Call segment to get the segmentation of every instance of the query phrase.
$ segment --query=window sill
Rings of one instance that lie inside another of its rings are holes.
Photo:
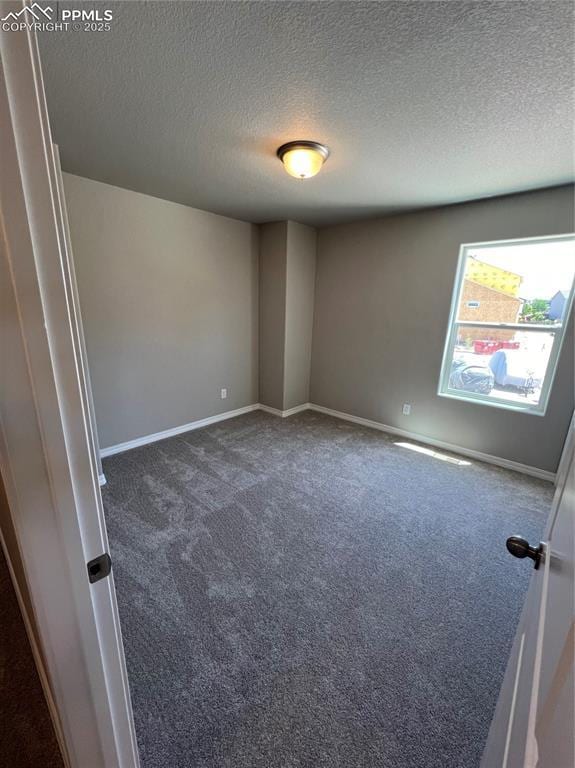
[[[441,397],[457,400],[477,405],[490,407],[520,413],[536,416],[545,416],[546,409],[538,405],[528,404],[523,405],[519,402],[509,401],[501,399],[495,399],[488,396],[483,396],[475,394],[468,394],[455,390],[440,390],[437,394]]]

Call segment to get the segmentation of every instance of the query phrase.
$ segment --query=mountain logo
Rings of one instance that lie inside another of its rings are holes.
[[[32,18],[38,22],[49,20],[51,22],[53,11],[51,7],[42,8],[37,1],[30,6],[24,6],[20,11],[16,12],[12,11],[7,14],[0,21],[2,22],[12,20],[18,20],[22,15],[26,21]]]

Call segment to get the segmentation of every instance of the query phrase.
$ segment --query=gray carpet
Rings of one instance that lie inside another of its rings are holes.
[[[105,459],[107,483],[103,490],[134,709],[143,768],[477,768],[531,571],[529,562],[515,560],[505,552],[505,537],[518,532],[537,542],[552,499],[552,485],[475,462],[470,467],[453,464],[397,446],[390,436],[308,411],[285,420],[258,412]]]

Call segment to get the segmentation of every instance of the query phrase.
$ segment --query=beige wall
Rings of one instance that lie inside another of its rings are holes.
[[[288,225],[288,243],[286,298],[286,337],[285,341],[284,410],[309,402],[309,395],[316,264],[316,229],[290,221]]]
[[[258,402],[258,234],[256,226],[64,173],[64,183],[101,448]],[[228,389],[228,399],[220,399],[220,388]]]
[[[259,398],[260,402],[278,410],[283,410],[284,394],[285,335],[287,260],[287,221],[264,224],[260,228],[259,283],[260,312],[259,319]]]
[[[316,229],[292,221],[263,224],[260,231],[260,402],[278,410],[287,410],[309,402],[309,392],[315,281],[316,249]]]
[[[319,233],[311,382],[311,402],[483,452],[552,471],[556,469],[574,404],[573,317],[563,348],[546,417],[542,417],[443,398],[436,395],[460,244],[467,243],[573,232],[573,187],[565,187],[323,229]],[[411,416],[402,416],[402,403],[412,403]]]
[[[283,411],[308,401],[462,446],[552,471],[556,468],[573,404],[573,320],[564,345],[547,414],[541,417],[441,398],[436,393],[460,243],[564,233],[573,230],[573,188],[566,187],[322,229],[317,235],[317,269],[315,229],[291,222],[279,222],[258,227],[66,174],[65,186],[101,445],[105,447],[259,401]],[[404,401],[412,404],[411,417],[401,415]],[[220,400],[221,387],[228,387],[228,400]]]

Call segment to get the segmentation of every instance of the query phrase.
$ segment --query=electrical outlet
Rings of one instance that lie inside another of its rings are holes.
[[[227,397],[227,388],[222,388],[221,391],[221,399],[226,399]]]
[[[410,415],[411,409],[411,404],[407,403],[406,402],[403,406],[403,415],[408,416]]]

